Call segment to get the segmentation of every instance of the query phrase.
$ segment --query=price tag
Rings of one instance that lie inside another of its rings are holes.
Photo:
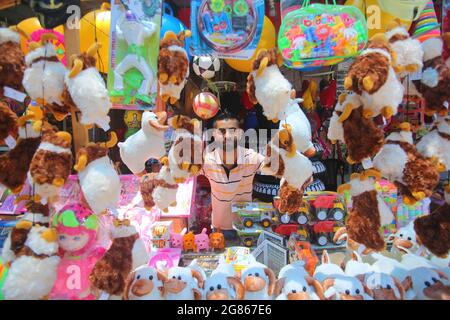
[[[16,145],[16,141],[13,137],[9,135],[5,140],[4,140],[6,144],[9,148],[9,149],[13,149]]]
[[[373,168],[373,163],[371,159],[372,158],[367,158],[362,161],[362,165],[365,170],[372,168]]]
[[[12,88],[5,86],[4,89],[4,96],[16,100],[20,102],[24,102],[25,98],[26,98],[26,94],[23,93]]]

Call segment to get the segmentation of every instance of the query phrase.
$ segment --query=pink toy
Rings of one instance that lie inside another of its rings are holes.
[[[195,239],[194,241],[196,249],[196,252],[200,252],[202,250],[209,251],[210,248],[209,243],[209,238],[207,234],[206,235],[207,229],[205,228],[203,228],[202,232],[199,234],[195,235]]]
[[[180,234],[170,232],[170,247],[173,248],[178,248],[182,249],[183,247],[183,237],[187,230],[185,227]]]
[[[90,289],[89,275],[97,261],[102,257],[106,250],[104,248],[96,246],[99,223],[98,218],[91,210],[84,207],[79,204],[70,204],[65,206],[57,213],[53,217],[53,221],[52,225],[57,228],[58,236],[58,242],[60,249],[61,260],[58,266],[57,277],[54,286],[50,295],[50,299],[59,300],[94,300],[95,298]]]

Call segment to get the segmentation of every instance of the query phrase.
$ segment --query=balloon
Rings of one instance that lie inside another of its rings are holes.
[[[252,57],[248,60],[225,59],[226,63],[231,67],[236,70],[242,72],[250,73],[252,70],[253,61],[256,57],[258,51],[263,48],[268,49],[274,48],[276,45],[276,35],[275,28],[273,24],[269,18],[265,15],[264,20],[263,27],[260,40],[256,49]]]
[[[62,63],[66,65],[66,59],[64,41],[64,29],[62,25],[57,27],[53,29],[43,29],[39,21],[36,17],[32,17],[24,20],[20,22],[17,26],[20,30],[27,34],[30,38],[30,40],[26,39],[23,35],[20,36],[21,40],[21,49],[26,55],[29,51],[28,45],[30,41],[39,42],[43,34],[49,33],[53,33],[57,39],[52,39],[52,43],[54,44],[58,58]]]
[[[83,16],[80,21],[80,48],[81,52],[85,51],[96,41],[101,44],[96,57],[97,61],[96,65],[99,71],[103,73],[108,73],[109,57],[109,39],[110,29],[111,11],[107,10],[105,5],[102,5],[101,9],[92,11]]]
[[[380,6],[379,0],[347,0],[345,5],[352,5],[358,7],[366,17],[369,30],[369,38],[370,38],[377,33],[383,33],[387,30],[385,28],[388,23],[395,19],[395,18],[400,18],[402,23],[408,30],[412,24],[412,20],[404,20],[399,17],[393,15],[382,9],[384,8],[390,9],[389,5],[387,5],[388,1],[382,1],[384,7]],[[414,6],[410,6],[410,15],[402,14],[403,17],[408,16],[413,16]],[[415,0],[410,2],[422,2],[425,0]],[[393,4],[397,2],[391,0],[388,2]],[[396,5],[392,5],[393,10]],[[364,12],[364,8],[366,8],[366,12]],[[417,17],[420,12],[418,12],[416,16]]]
[[[178,19],[174,17],[173,11],[171,7],[166,3],[164,3],[164,13],[162,16],[162,21],[160,33],[160,38],[162,39],[167,31],[172,31],[176,34],[177,34],[182,31],[186,30],[186,28],[184,24]],[[190,54],[189,47],[190,39],[186,37],[185,42],[185,49],[188,55],[188,59],[191,60],[192,58]]]
[[[213,94],[209,92],[200,92],[194,99],[193,105],[193,109],[197,116],[204,120],[210,119],[216,115],[219,110],[219,102],[217,97]]]

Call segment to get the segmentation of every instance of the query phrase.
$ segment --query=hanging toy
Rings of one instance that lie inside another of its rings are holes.
[[[137,69],[141,75],[142,80],[137,88],[137,93],[136,97],[144,101],[149,102],[149,97],[155,76],[151,68],[147,62],[147,49],[144,42],[159,29],[153,21],[145,21],[145,23],[141,23],[130,9],[125,12],[121,12],[116,24],[116,30],[117,40],[124,40],[128,45],[126,54],[118,63],[114,69],[114,74],[113,87],[116,92],[124,92],[125,73],[133,68]]]
[[[165,213],[167,213],[170,207],[175,207],[177,204],[177,195],[178,185],[172,176],[172,174],[168,165],[168,158],[164,158],[160,161],[163,165],[160,171],[156,177],[154,182],[155,186],[152,195],[153,200],[157,208],[161,210]]]
[[[434,165],[417,151],[413,143],[411,128],[409,123],[402,123],[400,126],[400,132],[394,132],[387,136],[384,146],[381,150],[375,157],[373,161],[373,166],[380,171],[381,175],[390,181],[395,182],[403,199],[406,204],[413,204],[431,195],[439,182],[439,174]]]
[[[201,92],[195,96],[193,103],[193,109],[196,115],[205,121],[210,119],[214,117],[218,112],[220,108],[220,103],[217,97],[213,94],[209,92]]]
[[[418,242],[424,245],[430,252],[439,257],[446,258],[450,250],[450,185],[447,185],[444,190],[445,200],[444,204],[429,215],[425,215],[417,218],[414,221],[414,230],[415,230]]]
[[[345,89],[350,90],[361,96],[361,100],[364,107],[364,117],[369,118],[375,117],[381,114],[387,119],[390,119],[393,115],[397,114],[398,106],[402,103],[404,90],[402,85],[396,76],[393,66],[395,63],[395,56],[389,44],[382,33],[373,37],[370,41],[367,49],[362,52],[360,56],[358,56],[350,67],[344,83]]]
[[[417,144],[417,149],[421,154],[429,159],[434,163],[437,168],[439,172],[442,172],[450,170],[450,116],[446,116],[445,118],[442,118],[436,121],[431,131],[424,136]]]
[[[386,31],[386,37],[390,44],[392,49],[396,56],[396,60],[394,68],[400,80],[404,78],[408,75],[412,74],[421,70],[423,66],[423,58],[424,52],[419,41],[410,37],[410,35],[405,27],[401,23],[400,19],[396,19],[387,25]]]
[[[19,197],[14,201],[17,203],[23,200],[27,200],[26,206],[26,211],[24,215],[10,231],[4,243],[1,256],[1,259],[4,264],[10,264],[25,252],[25,246],[30,230],[34,223],[47,227],[49,226],[49,209],[48,205],[43,205],[39,203],[35,202],[35,198],[28,197]]]
[[[189,61],[187,53],[184,47],[184,40],[191,35],[189,30],[187,31],[183,31],[176,35],[171,31],[166,32],[160,44],[160,49],[158,59],[158,67],[160,88],[161,92],[160,93],[164,102],[168,101],[173,104],[180,99],[180,95],[186,83],[189,76]]]
[[[19,133],[16,146],[7,153],[0,155],[0,184],[10,189],[15,193],[19,193],[22,189],[27,177],[31,162],[35,153],[41,142],[41,131],[43,115],[43,111],[39,107],[29,106],[24,116],[20,117],[17,122],[19,129]]]
[[[295,93],[293,92],[291,83],[283,76],[278,67],[281,60],[277,49],[275,48],[268,51],[264,49],[259,51],[257,57],[253,63],[253,71],[248,75],[247,82],[247,92],[251,101],[255,104],[258,103],[262,106],[266,117],[274,122],[278,122],[279,113],[284,112],[289,103],[290,99],[295,99]]]
[[[154,113],[149,111],[145,111],[142,116],[141,129],[137,132],[129,137],[125,142],[118,143],[121,158],[125,165],[130,169],[132,173],[139,176],[145,174],[145,162],[151,158],[160,158],[166,154],[164,138],[164,132],[169,128],[164,124],[167,118],[167,114],[163,112]]]
[[[20,47],[20,32],[16,28],[13,27],[9,28],[0,28],[0,52],[3,52],[0,56],[0,96],[4,96],[5,92],[4,93],[5,86],[19,91],[23,91],[22,80],[24,75],[25,63],[24,55]]]
[[[34,187],[35,193],[41,197],[41,201],[44,205],[51,198],[58,195],[61,189],[67,180],[71,172],[72,160],[72,154],[71,150],[72,142],[72,138],[69,133],[62,131],[57,131],[55,127],[47,126],[42,129],[42,140],[32,159],[28,176],[29,183]]]
[[[74,168],[78,173],[81,188],[84,198],[89,206],[95,214],[100,214],[108,209],[115,210],[119,202],[121,193],[121,185],[119,176],[111,160],[108,155],[110,148],[114,147],[117,142],[117,135],[112,131],[110,140],[105,143],[90,143],[85,147],[80,149],[77,154],[77,160]]]
[[[14,147],[16,142],[15,139],[18,133],[18,126],[17,124],[18,118],[15,112],[13,112],[9,106],[4,102],[0,100],[0,144],[5,143],[12,148]]]
[[[349,239],[364,246],[364,249],[378,251],[382,251],[385,247],[384,237],[380,234],[380,228],[385,225],[391,223],[394,217],[391,211],[384,201],[377,193],[375,189],[375,179],[381,179],[379,172],[372,170],[367,170],[362,174],[356,173],[352,174],[349,183],[339,186],[338,191],[341,195],[345,191],[349,191],[352,201],[352,207],[346,222],[347,235]]]
[[[281,202],[287,206],[282,208],[290,212],[295,212],[302,205],[303,193],[305,189],[310,182],[313,174],[313,167],[310,160],[296,150],[296,146],[293,140],[292,129],[289,124],[284,124],[282,128],[267,146],[266,157],[262,171],[282,178],[280,186],[280,197],[283,196]],[[295,193],[294,197],[291,193]]]
[[[197,76],[201,77],[206,80],[214,78],[219,71],[221,67],[220,59],[214,56],[195,56],[193,59],[193,68],[194,72]]]
[[[442,56],[443,54],[443,39],[434,37],[423,42],[422,46],[424,54],[423,59],[423,63],[422,76],[420,80],[414,80],[413,82],[418,91],[422,96],[425,101],[425,113],[430,116],[437,113],[441,116],[445,116],[449,113],[450,84],[450,68],[445,63]]]
[[[155,202],[153,200],[152,193],[155,187],[155,181],[157,174],[158,173],[153,172],[143,175],[140,180],[139,186],[141,194],[144,204],[144,208],[149,211],[155,206]]]
[[[3,285],[2,290],[5,300],[29,300],[46,299],[50,292],[56,279],[56,273],[59,262],[57,237],[56,230],[37,224],[31,227],[24,245],[23,252],[17,259],[12,262],[6,279]]]
[[[282,130],[285,123],[290,125],[292,130],[291,132],[294,139],[294,143],[299,151],[309,158],[314,156],[316,152],[315,148],[312,142],[311,135],[311,124],[299,105],[302,101],[302,99],[291,99],[284,113],[280,114],[279,117],[280,121],[279,130]]]
[[[131,271],[142,265],[147,264],[149,260],[149,256],[145,248],[145,246],[135,227],[131,225],[129,220],[119,220],[115,219],[112,229],[112,244],[100,260],[97,261],[89,277],[92,287],[97,291],[102,291],[103,294],[109,295],[109,299],[113,299],[117,300],[122,298],[126,284],[126,280]]]
[[[61,121],[70,113],[70,106],[66,104],[63,98],[64,85],[64,81],[67,71],[66,67],[60,62],[53,44],[49,40],[56,36],[50,33],[43,35],[39,43],[32,41],[29,45],[30,50],[25,59],[27,67],[25,71],[22,83],[30,98],[46,108],[53,114],[56,120]]]
[[[172,177],[176,183],[184,183],[189,177],[197,174],[201,170],[203,142],[201,137],[200,122],[195,119],[191,119],[185,116],[178,115],[170,119],[169,123],[176,130],[176,135],[168,156],[169,166]]]
[[[310,81],[307,89],[304,93],[302,99],[303,97],[303,105],[308,112],[310,112],[314,110],[316,106],[317,92],[318,88],[317,83],[313,80],[311,81]]]
[[[365,159],[369,158],[376,154],[382,147],[384,142],[384,135],[383,130],[377,127],[372,120],[365,117],[360,96],[354,93],[348,94],[344,93],[339,96],[338,102],[331,118],[327,136],[332,143],[339,141],[345,143],[347,147],[348,153],[347,161],[351,164],[361,162]]]
[[[106,250],[97,245],[97,234],[99,227],[99,218],[90,210],[78,204],[70,204],[65,206],[54,215],[52,226],[55,227],[58,234],[58,243],[62,256],[58,266],[57,274],[57,278],[50,294],[50,299],[55,300],[94,300],[95,297],[90,288],[89,276],[95,264],[99,260]],[[74,276],[77,277],[75,282]]]
[[[86,52],[72,57],[70,65],[71,69],[67,74],[65,78],[65,88],[63,93],[64,99],[66,104],[71,106],[75,109],[81,111],[81,116],[80,123],[87,126],[97,125],[105,131],[110,129],[108,113],[112,106],[104,81],[100,74],[96,68],[96,60],[95,56],[99,46],[98,44],[93,44]]]

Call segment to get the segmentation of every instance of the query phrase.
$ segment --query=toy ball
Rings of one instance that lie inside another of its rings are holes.
[[[193,105],[193,109],[197,116],[204,120],[208,120],[215,116],[218,112],[220,107],[218,98],[214,94],[207,92],[200,92],[194,99]]]
[[[193,69],[196,75],[197,75],[205,79],[210,79],[214,77],[216,73],[220,70],[220,61],[217,57],[207,56],[195,56],[193,60]]]

